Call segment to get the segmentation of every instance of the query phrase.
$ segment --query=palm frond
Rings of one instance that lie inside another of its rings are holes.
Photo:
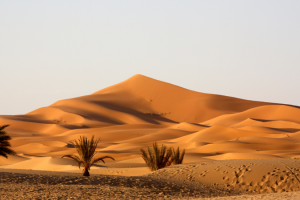
[[[100,161],[103,161],[101,162],[105,163],[104,160],[104,159],[109,158],[113,160],[115,160],[113,157],[109,156],[105,156],[98,158],[94,159],[91,163],[91,166]]]
[[[11,140],[11,137],[7,135],[0,135],[0,145],[2,146],[3,145],[10,146],[10,142],[9,144],[8,140]]]
[[[0,149],[0,156],[2,156],[6,158],[8,158],[7,154],[5,153],[3,153],[5,152]]]
[[[63,158],[65,157],[68,158],[75,160],[78,164],[79,169],[80,169],[80,165],[84,163],[82,161],[78,156],[74,155],[65,155],[60,158]]]
[[[74,145],[78,153],[82,160],[85,164],[90,163],[91,163],[91,159],[95,156],[96,152],[95,153],[98,144],[100,140],[101,139],[94,139],[94,135],[89,141],[87,138],[88,137],[80,136],[81,137],[77,140],[71,141],[70,143]]]
[[[1,132],[7,127],[10,125],[3,125],[1,126],[0,127],[0,134],[3,134]]]
[[[6,157],[4,158],[8,158],[8,155],[14,155],[17,153],[15,152],[9,148],[0,146],[0,155]]]
[[[9,126],[10,125],[2,125],[4,126],[0,126],[0,156],[2,156],[6,158],[8,158],[7,154],[8,156],[9,154],[13,155],[17,153],[16,152],[9,148],[11,147],[9,140],[11,140],[11,137],[8,135],[7,134],[4,130],[5,128]]]
[[[144,160],[147,166],[151,165],[150,164],[150,156],[149,158],[150,153],[149,155],[146,151],[147,150],[141,149],[140,150],[142,154],[142,157]]]

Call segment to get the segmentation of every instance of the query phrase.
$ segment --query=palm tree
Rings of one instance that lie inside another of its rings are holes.
[[[148,151],[144,150],[145,149],[140,149],[141,153],[142,153],[142,157],[151,171],[154,171],[171,165],[173,161],[172,156],[172,148],[168,148],[164,145],[162,143],[161,148],[159,148],[156,142],[154,144],[153,142],[153,147],[148,147]]]
[[[89,140],[84,136],[79,136],[81,137],[77,140],[71,141],[69,142],[74,145],[76,149],[79,156],[73,155],[65,155],[61,158],[66,157],[75,160],[78,164],[78,165],[80,169],[81,165],[84,167],[84,171],[83,176],[90,176],[89,171],[91,166],[100,161],[104,162],[105,164],[104,159],[107,158],[114,160],[115,159],[109,156],[105,156],[93,159],[97,153],[96,150],[98,144],[100,140],[101,139],[94,139],[94,136],[92,136],[91,140]]]
[[[173,162],[171,163],[175,165],[178,164],[182,164],[184,157],[185,153],[185,149],[184,148],[181,152],[179,146],[175,151],[174,147],[172,150],[172,156]]]
[[[9,135],[8,136],[4,130],[5,128],[9,126],[10,125],[2,125],[4,126],[0,126],[0,156],[2,156],[6,158],[7,158],[9,157],[6,155],[10,154],[12,155],[17,154],[12,150],[10,149],[11,145],[10,146],[9,140],[11,140],[11,137]]]

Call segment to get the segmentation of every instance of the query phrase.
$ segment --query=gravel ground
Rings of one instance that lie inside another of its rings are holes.
[[[236,195],[240,193],[225,189],[219,188],[216,186],[192,185],[169,182],[167,180],[143,176],[130,177],[106,175],[94,175],[90,177],[84,177],[78,174],[64,173],[54,173],[40,172],[37,174],[29,170],[28,173],[24,173],[6,172],[0,171],[0,191],[1,199],[188,199],[205,197]]]
[[[169,182],[168,180],[145,176],[130,177],[106,175],[93,175],[90,177],[84,177],[79,174],[74,173],[54,172],[27,170],[7,170],[0,169],[0,199],[10,200],[11,199],[99,199],[183,199],[196,200],[194,199],[225,200],[273,200],[277,199],[284,200],[296,200],[300,199],[300,192],[271,193],[269,194],[247,194],[240,192],[221,188],[217,186],[200,185],[196,183],[193,184]]]
[[[275,193],[263,194],[251,195],[247,195],[233,196],[227,197],[209,198],[205,198],[203,199],[210,200],[299,200],[300,198],[300,192],[287,192],[283,193]]]

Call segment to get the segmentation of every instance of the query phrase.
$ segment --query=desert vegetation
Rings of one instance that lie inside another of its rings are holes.
[[[153,171],[169,166],[173,164],[182,164],[183,159],[185,154],[185,150],[180,151],[179,146],[176,150],[172,147],[168,147],[163,144],[162,144],[160,148],[156,142],[154,143],[153,143],[152,147],[148,147],[147,150],[143,149],[140,149],[141,153],[142,153],[142,157],[150,170]]]
[[[182,164],[184,157],[185,153],[185,149],[184,149],[181,151],[179,147],[175,150],[176,149],[172,148],[172,164],[176,165],[177,164]]]
[[[5,128],[9,126],[10,125],[2,125],[4,126],[0,126],[0,156],[2,156],[6,158],[8,158],[8,155],[11,154],[15,154],[15,152],[10,148],[11,146],[9,140],[11,140],[11,137],[8,135],[7,134],[4,130]]]
[[[66,157],[75,160],[78,164],[78,165],[80,169],[81,165],[84,167],[84,171],[83,176],[90,176],[90,175],[89,171],[91,166],[100,161],[104,162],[105,164],[104,159],[109,158],[113,160],[114,160],[114,158],[110,156],[105,156],[97,158],[93,158],[97,155],[96,149],[100,139],[94,139],[94,135],[90,140],[84,136],[80,136],[79,140],[70,141],[71,144],[74,145],[76,149],[79,156],[75,155],[66,155],[62,156],[62,158]]]

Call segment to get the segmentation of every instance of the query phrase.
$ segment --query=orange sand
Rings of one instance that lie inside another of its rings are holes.
[[[156,141],[171,146],[185,148],[187,152],[184,162],[189,163],[205,161],[245,159],[282,159],[300,157],[300,109],[295,106],[245,100],[231,97],[202,93],[189,90],[167,83],[146,77],[142,75],[136,75],[125,81],[101,90],[90,95],[59,101],[47,107],[40,108],[24,115],[8,116],[4,115],[0,116],[0,124],[11,124],[6,130],[12,137],[12,148],[19,154],[5,159],[0,157],[0,165],[5,168],[46,170],[55,171],[78,171],[77,164],[67,159],[59,159],[62,155],[75,153],[75,149],[68,146],[70,140],[77,139],[80,135],[101,137],[101,141],[98,147],[99,155],[111,155],[117,160],[106,165],[115,167],[102,167],[105,165],[99,165],[92,168],[92,173],[98,173],[128,175],[139,175],[149,173],[140,156],[139,149],[151,144]]]

